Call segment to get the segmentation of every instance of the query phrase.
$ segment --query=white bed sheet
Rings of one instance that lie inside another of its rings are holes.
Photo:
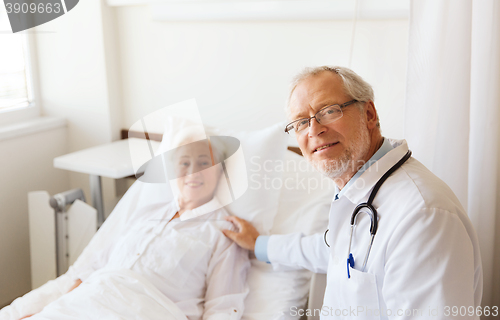
[[[153,284],[131,270],[123,269],[101,269],[93,274],[77,288],[58,299],[30,318],[30,320],[79,320],[84,319],[93,320],[98,319],[115,320],[188,320],[176,304],[159,291]]]

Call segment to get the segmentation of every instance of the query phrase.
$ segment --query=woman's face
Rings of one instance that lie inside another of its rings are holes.
[[[214,166],[208,144],[205,140],[199,142],[193,143],[180,147],[174,158],[178,178],[177,185],[180,191],[180,194],[184,201],[192,202],[199,206],[209,201],[213,198],[221,173],[220,165]]]

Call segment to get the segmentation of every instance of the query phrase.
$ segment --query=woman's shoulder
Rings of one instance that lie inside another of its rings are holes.
[[[224,208],[220,208],[218,209],[213,211],[213,212],[206,214],[207,218],[207,220],[210,224],[218,229],[222,230],[223,229],[228,229],[234,231],[235,229],[234,225],[230,222],[225,219],[227,217],[231,216],[228,211]]]

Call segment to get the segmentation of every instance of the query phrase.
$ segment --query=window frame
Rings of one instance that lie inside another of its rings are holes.
[[[23,31],[18,33],[24,37],[24,48],[25,64],[28,98],[30,102],[28,106],[22,107],[9,108],[4,110],[0,110],[0,126],[3,126],[36,118],[41,116],[41,108],[39,100],[39,93],[37,73],[36,54],[36,46],[35,37],[33,29]]]

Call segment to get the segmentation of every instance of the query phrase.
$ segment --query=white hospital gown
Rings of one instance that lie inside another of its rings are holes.
[[[215,318],[226,319],[230,315],[239,319],[243,313],[244,301],[247,294],[246,276],[249,266],[248,251],[242,249],[222,234],[221,229],[235,229],[231,224],[223,219],[228,214],[223,208],[190,220],[182,221],[178,218],[169,221],[179,209],[177,200],[174,200],[165,205],[153,205],[144,207],[128,221],[126,231],[115,241],[104,247],[84,263],[76,263],[73,267],[75,274],[84,282],[94,271],[104,268],[126,268],[138,273],[147,279],[178,306],[190,320]]]

